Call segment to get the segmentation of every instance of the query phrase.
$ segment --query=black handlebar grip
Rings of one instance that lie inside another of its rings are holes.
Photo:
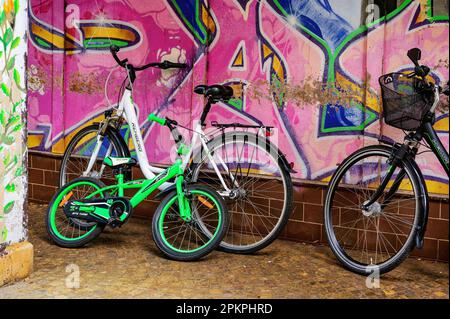
[[[184,69],[188,67],[189,66],[185,63],[177,63],[173,64],[176,65],[173,67],[177,68]]]
[[[171,62],[166,60],[166,61],[161,62],[159,66],[162,69],[177,68],[184,69],[182,68],[187,68],[188,65],[184,63],[177,63]]]

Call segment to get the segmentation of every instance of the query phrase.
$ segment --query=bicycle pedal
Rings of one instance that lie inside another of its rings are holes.
[[[110,226],[112,228],[118,228],[119,226],[119,228],[124,224],[118,219],[114,219],[112,218],[108,220],[108,226]]]

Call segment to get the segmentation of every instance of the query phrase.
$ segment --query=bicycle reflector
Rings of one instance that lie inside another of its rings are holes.
[[[197,196],[199,200],[202,204],[206,206],[210,209],[214,208],[213,207],[213,206],[208,200],[201,196]]]

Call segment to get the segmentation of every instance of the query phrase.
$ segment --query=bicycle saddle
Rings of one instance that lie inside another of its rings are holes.
[[[206,97],[211,97],[214,99],[227,101],[232,98],[234,93],[232,87],[228,86],[220,85],[210,85],[212,86],[204,85],[199,85],[194,88],[194,92],[200,95],[204,95]]]

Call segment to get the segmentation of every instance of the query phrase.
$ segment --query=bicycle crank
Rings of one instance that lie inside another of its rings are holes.
[[[90,222],[95,222],[108,225],[114,228],[122,226],[131,215],[132,211],[131,205],[128,199],[121,197],[115,197],[117,198],[97,199],[71,200],[64,204],[63,211],[68,218],[73,218]]]

